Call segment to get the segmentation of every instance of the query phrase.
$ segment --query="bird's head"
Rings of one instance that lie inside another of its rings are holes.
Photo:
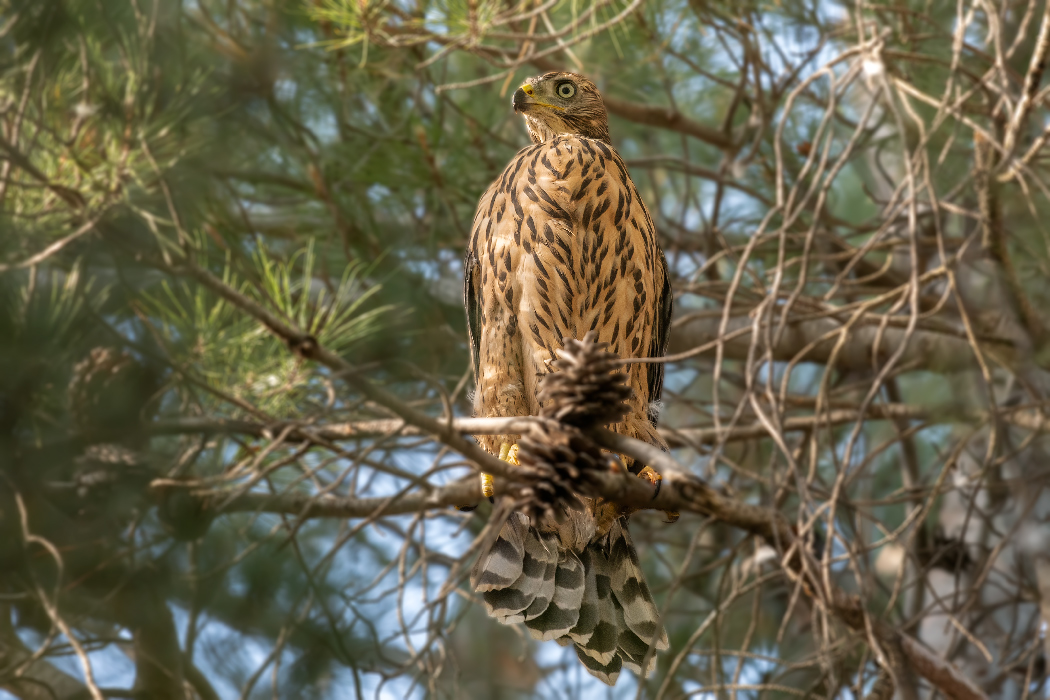
[[[560,134],[573,134],[610,143],[607,115],[603,100],[594,83],[582,76],[571,72],[552,72],[528,79],[513,93],[512,104],[514,111],[523,114],[532,142],[542,143]]]

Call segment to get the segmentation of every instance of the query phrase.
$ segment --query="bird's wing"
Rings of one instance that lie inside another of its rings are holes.
[[[464,261],[464,305],[466,313],[468,338],[471,355],[471,365],[476,387],[479,379],[481,323],[481,305],[478,274],[480,269],[476,255],[476,251],[472,248],[468,248]]]
[[[670,325],[673,307],[673,295],[670,283],[670,278],[665,257],[661,250],[657,270],[657,289],[661,290],[658,297],[654,327],[648,356],[652,358],[665,356],[668,349]],[[656,427],[659,417],[659,403],[662,393],[665,364],[661,363],[648,364],[649,418],[652,424]]]

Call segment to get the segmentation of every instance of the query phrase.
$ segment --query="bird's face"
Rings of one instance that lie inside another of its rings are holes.
[[[601,96],[596,87],[590,80],[578,74],[566,72],[553,72],[527,79],[514,93],[512,103],[514,111],[523,114],[532,142],[542,143],[560,134],[574,134],[610,143],[607,116]]]

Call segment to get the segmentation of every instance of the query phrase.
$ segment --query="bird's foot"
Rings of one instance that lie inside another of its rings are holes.
[[[662,482],[662,476],[651,467],[646,465],[637,475],[640,478],[650,482],[655,487],[654,496],[654,499],[659,493]]]
[[[507,443],[505,442],[501,444],[499,458],[500,459],[516,466],[520,465],[518,458],[519,447],[517,443]]]
[[[507,443],[505,442],[501,444],[498,458],[504,461],[516,466],[520,464],[518,460],[518,447],[517,443]],[[480,476],[482,495],[489,500],[490,504],[494,502],[494,486],[492,474],[481,472]],[[477,504],[456,507],[458,511],[465,512],[470,512],[477,508]]]
[[[659,494],[663,477],[650,466],[646,466],[638,473],[638,477],[650,482],[655,487],[653,496],[654,500]],[[668,523],[674,523],[679,519],[680,515],[678,511],[664,511]]]

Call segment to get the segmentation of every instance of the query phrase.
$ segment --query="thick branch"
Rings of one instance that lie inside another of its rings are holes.
[[[299,442],[313,439],[328,442],[389,436],[421,436],[429,433],[401,419],[384,419],[297,426],[284,420],[272,423],[222,418],[181,418],[153,422],[146,428],[151,435],[204,434],[238,434],[266,438],[285,433],[287,442]],[[861,420],[923,421],[933,424],[957,423],[976,424],[988,421],[991,417],[988,413],[959,411],[955,406],[920,406],[909,404],[871,404],[863,414],[855,408],[837,408],[817,415],[787,416],[780,423],[781,433],[796,432],[856,423]],[[713,427],[661,428],[660,435],[673,447],[734,442],[769,437],[769,428],[757,422],[731,426]],[[526,417],[457,418],[449,423],[455,432],[472,435],[510,435],[523,433],[537,419]],[[1042,432],[1050,432],[1050,420],[1035,408],[1005,407],[996,413],[997,419],[1021,428]],[[109,439],[103,435],[95,437],[103,441]]]
[[[984,700],[987,696],[953,665],[935,654],[919,642],[908,635],[900,634],[899,638],[902,651],[916,672],[926,679],[952,700]]]
[[[916,330],[911,335],[898,364],[940,373],[950,373],[970,369],[975,366],[973,349],[966,340],[935,332]],[[823,318],[804,321],[789,322],[773,350],[773,359],[777,361],[792,361],[805,351],[802,361],[828,363],[843,325],[831,319]],[[854,325],[836,356],[836,366],[846,369],[869,370],[873,368],[873,357],[888,358],[906,338],[904,329],[897,327],[880,328],[875,325]],[[685,318],[675,323],[671,331],[669,352],[677,355],[706,345],[712,353],[719,337],[720,316],[698,316]],[[754,341],[754,320],[746,316],[730,317],[723,339],[724,355],[728,359],[747,360]],[[1014,352],[1007,343],[994,343],[998,357]]]
[[[47,175],[34,166],[30,159],[17,149],[15,145],[8,141],[0,134],[0,149],[7,154],[7,160],[25,172],[50,190],[73,208],[81,208],[84,204],[84,198],[76,191],[60,185],[53,183]]]
[[[342,518],[363,518],[407,514],[477,502],[481,497],[479,479],[472,477],[445,486],[426,490],[416,490],[384,497],[353,498],[327,495],[317,496],[299,492],[287,492],[276,494],[251,492],[239,495],[222,505],[222,512],[260,512],[285,514],[305,518],[329,517]],[[150,486],[159,493],[172,488],[187,488],[191,494],[204,499],[205,507],[225,501],[225,493],[211,489],[195,488],[192,482],[175,482],[167,480],[157,480]]]
[[[133,645],[136,669],[135,690],[144,696],[158,700],[184,700],[182,655],[172,614],[160,592],[153,587],[135,586],[120,593],[122,605],[131,606],[128,617],[134,617],[128,624],[133,634]]]

